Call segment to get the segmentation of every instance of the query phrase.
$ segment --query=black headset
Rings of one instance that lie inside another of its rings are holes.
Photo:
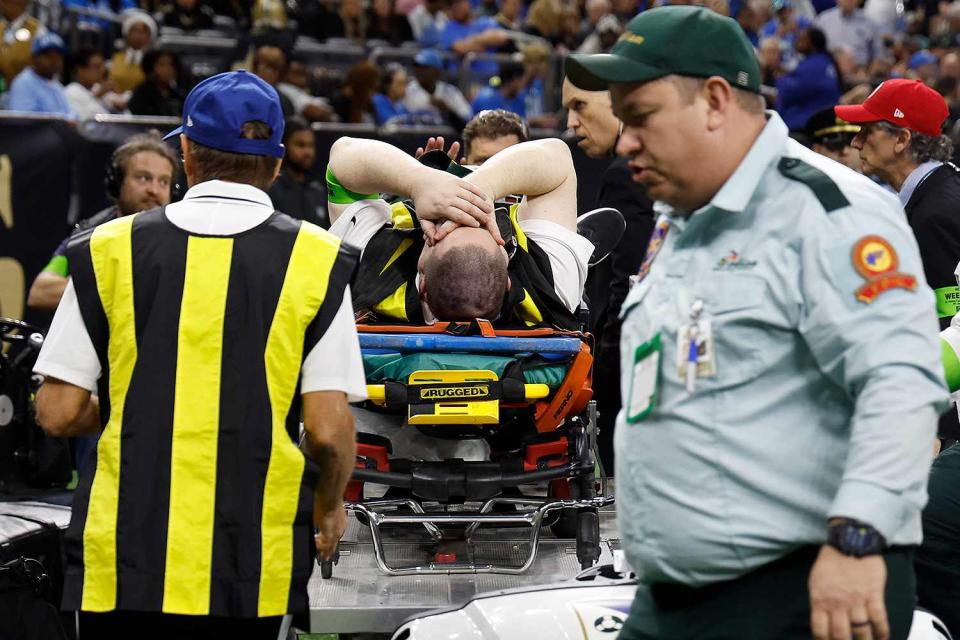
[[[124,169],[117,161],[117,155],[115,151],[106,165],[104,184],[107,194],[115,201],[119,201],[120,193],[125,177]],[[173,179],[170,185],[170,203],[177,202],[183,198],[183,187],[181,183],[181,170],[179,166],[175,166]]]

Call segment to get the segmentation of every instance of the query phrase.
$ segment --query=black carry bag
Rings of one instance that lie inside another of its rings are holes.
[[[0,503],[0,640],[67,640],[58,606],[62,593],[63,583],[62,528],[69,520],[69,508],[23,502],[19,503]]]
[[[49,591],[49,579],[42,564],[37,560],[21,557],[0,566],[0,640],[66,640],[67,636],[62,625],[58,609],[43,596]]]
[[[13,491],[26,488],[43,489],[66,487],[72,478],[73,467],[69,444],[67,438],[54,438],[46,435],[36,422],[33,399],[40,382],[39,378],[33,375],[32,370],[43,342],[43,334],[39,328],[15,319],[0,318],[0,490]]]

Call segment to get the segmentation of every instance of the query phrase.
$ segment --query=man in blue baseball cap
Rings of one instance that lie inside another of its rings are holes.
[[[197,85],[186,98],[182,125],[166,137],[179,137],[189,189],[181,202],[120,218],[74,236],[67,250],[72,274],[36,367],[46,378],[37,398],[38,419],[48,432],[63,435],[100,434],[95,456],[82,473],[65,545],[67,560],[63,609],[78,611],[82,637],[122,637],[130,628],[150,629],[150,637],[189,638],[232,637],[277,638],[285,614],[307,612],[307,586],[315,550],[329,558],[347,524],[342,497],[355,458],[353,422],[347,401],[365,399],[366,389],[348,286],[358,252],[317,226],[276,212],[266,190],[277,175],[283,153],[283,116],[276,90],[255,75],[240,71],[213,76]],[[296,446],[301,415],[304,426],[303,452]]]
[[[939,58],[929,50],[923,49],[912,54],[908,62],[908,68],[914,75],[918,79],[927,84],[932,84],[937,78],[939,71]]]
[[[66,96],[64,87],[58,78],[63,70],[65,47],[63,40],[56,33],[47,32],[34,39],[31,50],[31,64],[13,79],[8,96],[6,108],[10,110],[54,114],[73,119],[75,115]]]

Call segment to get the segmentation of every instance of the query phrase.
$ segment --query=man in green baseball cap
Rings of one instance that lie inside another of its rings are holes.
[[[624,551],[642,582],[620,639],[868,640],[906,639],[915,600],[911,550],[921,539],[920,517],[938,411],[946,407],[939,357],[934,297],[924,280],[917,248],[899,203],[865,177],[792,141],[780,116],[764,111],[758,62],[738,23],[699,6],[668,6],[644,11],[633,19],[609,54],[569,56],[565,76],[579,88],[611,91],[614,112],[624,125],[616,150],[661,211],[640,269],[621,308],[621,387],[623,403],[614,433],[619,527]]]

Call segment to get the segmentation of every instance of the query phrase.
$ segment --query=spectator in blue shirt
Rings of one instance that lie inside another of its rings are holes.
[[[826,37],[819,29],[811,27],[800,32],[797,39],[797,50],[803,57],[795,69],[779,78],[776,82],[778,93],[776,108],[791,131],[803,129],[809,118],[815,113],[823,108],[837,104],[842,92],[841,78],[835,62],[826,49]]]
[[[381,78],[380,92],[373,96],[373,104],[377,125],[383,125],[410,117],[410,113],[404,105],[402,100],[405,98],[408,81],[408,75],[403,65],[392,63],[387,65]]]
[[[472,19],[470,0],[449,0],[448,15],[449,19],[440,35],[440,48],[454,52],[460,57],[470,53],[491,53],[508,42],[508,36],[495,20],[487,16],[476,19]],[[476,61],[471,67],[471,71],[479,75],[490,76],[497,73],[497,64],[491,61]]]
[[[7,110],[24,111],[62,115],[71,119],[75,118],[66,95],[64,87],[58,78],[63,71],[65,47],[63,40],[54,32],[48,32],[34,39],[31,51],[32,56],[31,65],[18,74],[11,85],[7,101]]]
[[[499,76],[491,78],[490,84],[482,89],[473,100],[472,107],[475,114],[487,110],[502,109],[517,114],[522,118],[526,118],[526,75],[522,66],[516,63],[510,62],[501,65]]]

